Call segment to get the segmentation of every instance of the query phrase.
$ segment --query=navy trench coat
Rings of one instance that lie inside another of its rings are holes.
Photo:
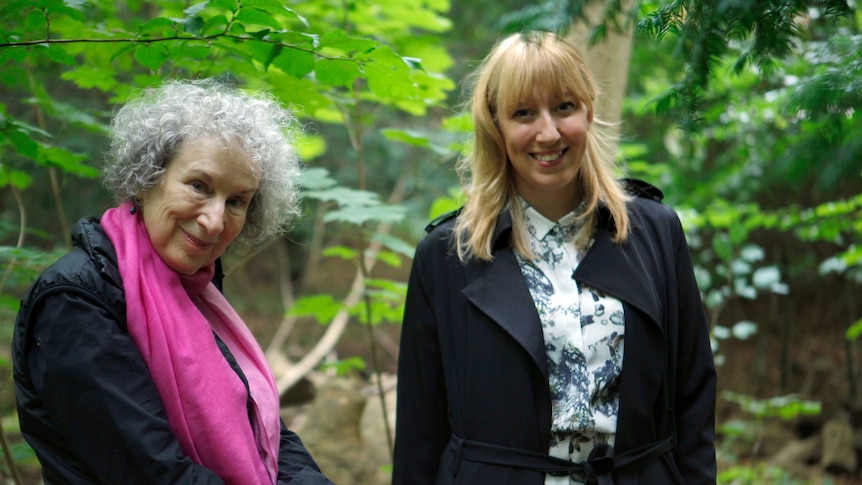
[[[542,485],[545,474],[520,467],[465,460],[454,437],[547,455],[551,428],[551,399],[541,323],[510,243],[511,218],[507,210],[499,216],[493,240],[493,260],[488,263],[474,261],[462,264],[453,250],[451,239],[454,218],[433,224],[417,248],[410,276],[399,354],[397,416],[393,485],[455,484]],[[615,454],[630,452],[670,437],[673,449],[633,467],[611,473],[616,485],[714,484],[716,479],[714,439],[715,373],[707,323],[682,227],[674,211],[660,202],[663,193],[645,183],[629,181],[629,189],[636,194],[629,206],[632,231],[625,245],[612,242],[613,223],[605,209],[601,209],[594,243],[572,276],[578,281],[622,300],[625,314],[625,342]]]

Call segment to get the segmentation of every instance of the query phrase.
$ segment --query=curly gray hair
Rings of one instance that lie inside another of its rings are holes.
[[[156,88],[145,89],[119,109],[111,122],[110,145],[103,164],[102,182],[118,202],[134,201],[140,194],[153,188],[165,171],[167,164],[176,154],[184,141],[206,136],[214,136],[233,146],[237,146],[250,156],[255,174],[259,177],[258,189],[250,204],[245,225],[231,246],[232,249],[244,249],[269,239],[285,231],[289,222],[300,213],[298,178],[301,164],[292,144],[298,129],[294,116],[270,95],[249,93],[212,79],[187,81],[171,80]]]

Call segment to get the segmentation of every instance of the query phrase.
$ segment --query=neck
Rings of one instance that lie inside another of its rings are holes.
[[[546,195],[542,197],[530,197],[524,194],[519,194],[531,207],[550,221],[557,222],[561,218],[575,209],[580,202],[580,198],[573,191],[571,196],[550,197]]]

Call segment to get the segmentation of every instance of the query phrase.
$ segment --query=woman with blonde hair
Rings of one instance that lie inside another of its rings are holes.
[[[499,41],[470,79],[474,137],[472,151],[460,164],[466,201],[462,209],[432,222],[416,253],[409,282],[399,360],[394,485],[450,484],[540,485],[609,484],[715,484],[714,415],[716,378],[705,315],[681,223],[672,209],[661,203],[662,191],[644,182],[618,178],[613,130],[594,113],[598,87],[578,50],[568,40],[548,32],[513,34]]]

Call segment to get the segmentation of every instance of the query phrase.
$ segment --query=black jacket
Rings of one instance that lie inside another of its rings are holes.
[[[57,261],[37,279],[23,299],[16,321],[12,349],[16,398],[21,432],[40,460],[45,484],[151,484],[222,484],[222,479],[184,455],[168,424],[166,414],[145,362],[127,331],[125,298],[114,249],[96,218],[84,218],[76,226],[73,233],[74,250]],[[331,484],[323,475],[297,435],[287,429],[282,422],[278,477],[278,484]],[[220,345],[235,371],[240,371],[225,345]],[[221,288],[221,272],[217,271],[215,282]]]
[[[393,485],[459,484],[542,485],[544,473],[502,463],[494,464],[468,459],[453,437],[547,455],[551,430],[551,399],[541,322],[510,243],[511,217],[507,211],[499,216],[493,239],[493,262],[460,262],[452,247],[453,219],[446,220],[430,231],[417,248],[409,282],[399,358],[397,416]],[[626,244],[616,244],[611,240],[613,227],[607,210],[601,209],[595,241],[575,271],[575,280],[622,300],[625,314],[625,342],[618,421],[614,452],[619,455],[669,439],[674,443],[672,450],[629,469],[612,473],[617,485],[715,484],[714,415],[716,377],[705,316],[682,227],[675,213],[660,202],[661,194],[656,188],[632,184],[631,190],[642,193],[630,203],[631,234]]]

